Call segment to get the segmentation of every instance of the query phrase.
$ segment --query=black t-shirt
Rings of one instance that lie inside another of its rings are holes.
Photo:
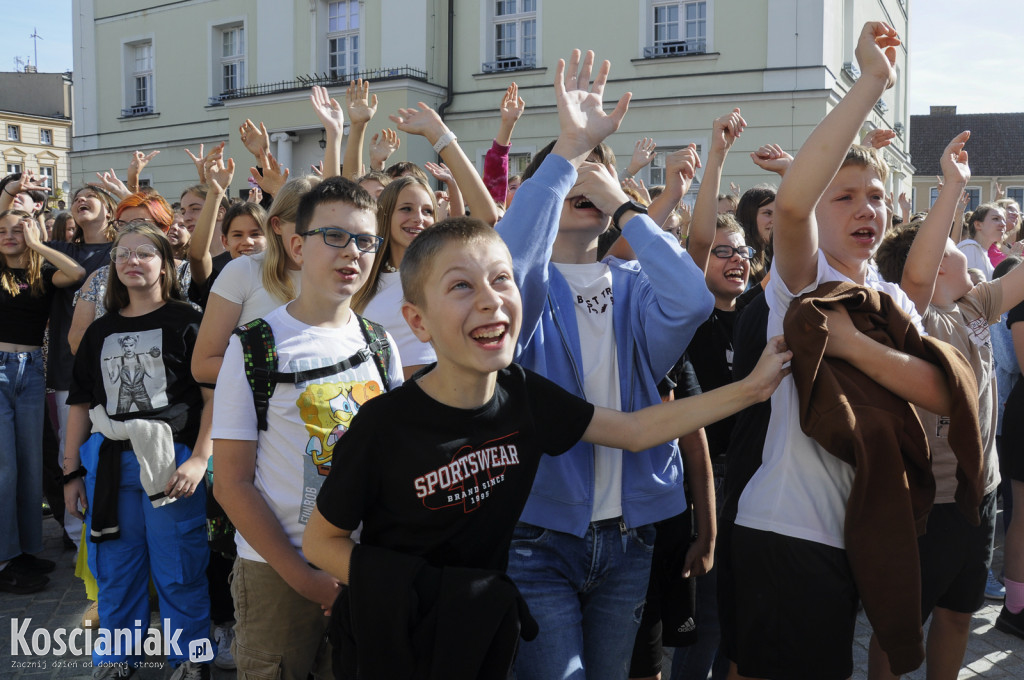
[[[93,322],[86,331],[74,364],[68,404],[103,405],[112,420],[143,418],[166,420],[175,432],[174,441],[193,447],[197,436],[203,402],[201,392],[191,373],[191,359],[201,317],[188,303],[170,301],[157,310],[139,317],[125,317],[117,313],[109,313]]]
[[[733,354],[733,335],[736,312],[721,310],[716,308],[705,322],[698,327],[687,349],[687,354],[692,362],[702,391],[707,392],[733,382],[732,372]],[[705,427],[710,455],[713,458],[726,454],[731,432],[735,425],[735,416],[730,416]]]
[[[74,310],[74,295],[84,282],[85,278],[81,282],[57,290],[51,302],[49,343],[47,371],[47,386],[57,390],[65,390],[69,389],[74,358],[67,339]],[[112,243],[91,244],[50,241],[45,244],[71,257],[85,269],[85,277],[104,265],[110,263],[109,255]]]
[[[1012,308],[1007,314],[1007,328],[1010,328],[1015,322],[1024,321],[1024,302],[1021,302]]]
[[[332,468],[321,489],[316,505],[325,518],[340,529],[353,530],[363,521],[361,542],[421,557],[435,567],[450,566],[505,570],[512,531],[527,500],[542,453],[558,456],[580,440],[592,418],[595,407],[542,377],[514,364],[499,373],[493,399],[478,409],[465,410],[446,406],[428,397],[413,380],[364,404],[335,450]]]
[[[0,342],[30,346],[42,346],[46,327],[55,290],[52,280],[57,269],[48,263],[44,263],[40,273],[43,282],[44,292],[39,296],[33,295],[27,279],[25,269],[11,269],[20,292],[13,296],[0,286],[0,313],[4,321],[0,324]]]
[[[230,252],[225,252],[213,257],[210,275],[204,283],[200,284],[193,279],[190,282],[186,294],[188,300],[205,309],[207,305],[209,297],[216,279],[227,264],[232,258]]]

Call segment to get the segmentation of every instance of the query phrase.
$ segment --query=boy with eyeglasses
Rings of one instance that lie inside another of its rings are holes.
[[[330,470],[335,447],[361,405],[384,390],[402,383],[400,359],[389,334],[390,362],[383,376],[369,352],[359,317],[350,310],[351,296],[365,283],[381,239],[375,235],[375,200],[355,183],[335,176],[321,183],[300,200],[295,234],[288,245],[295,260],[303,266],[300,296],[263,318],[272,332],[278,371],[292,377],[276,385],[267,403],[265,430],[260,429],[245,366],[252,368],[253,356],[245,356],[239,337],[232,337],[224,358],[215,393],[216,423],[213,429],[216,496],[236,528],[237,555],[232,584],[236,618],[234,655],[240,675],[251,674],[305,680],[308,674],[330,678],[330,651],[324,637],[328,619],[324,614],[338,595],[338,580],[311,566],[301,552],[301,536],[321,485]],[[298,374],[323,367],[311,378]]]

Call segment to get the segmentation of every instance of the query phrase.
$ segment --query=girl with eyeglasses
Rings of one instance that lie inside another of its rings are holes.
[[[88,326],[76,357],[68,401],[70,408],[65,446],[64,493],[66,506],[75,516],[86,520],[89,539],[88,562],[99,586],[99,618],[103,629],[133,630],[144,639],[150,616],[148,590],[150,573],[157,590],[161,615],[170,631],[181,631],[177,644],[184,653],[191,641],[207,638],[210,624],[207,578],[206,491],[203,481],[211,451],[209,444],[210,411],[205,406],[213,391],[200,388],[190,373],[191,358],[201,316],[182,300],[170,244],[159,228],[138,219],[123,226],[109,255],[112,262],[104,300],[108,313]],[[106,650],[97,647],[93,654],[94,665],[122,663],[135,667],[142,659],[142,649]],[[167,662],[176,667],[187,660],[172,650]]]
[[[0,326],[0,481],[0,591],[21,594],[35,592],[46,586],[48,579],[44,574],[54,570],[55,563],[33,556],[42,549],[42,517],[39,504],[42,493],[43,429],[45,409],[45,390],[42,346],[51,303],[56,289],[72,285],[84,278],[85,270],[74,260],[42,243],[38,226],[28,213],[20,210],[4,210],[0,215],[0,317],[5,320]]]

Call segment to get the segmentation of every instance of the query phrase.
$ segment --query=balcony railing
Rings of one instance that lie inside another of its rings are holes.
[[[504,57],[492,62],[486,62],[482,64],[482,73],[491,73],[512,71],[536,68],[536,63],[535,58],[530,58],[524,59],[520,57]]]
[[[155,112],[154,107],[150,104],[137,104],[121,110],[121,117],[126,118],[135,117],[153,114]]]
[[[706,40],[702,39],[693,39],[689,40],[672,41],[659,43],[653,46],[644,47],[644,58],[658,58],[690,54],[701,54],[706,53]]]
[[[300,75],[291,80],[251,85],[246,87],[225,91],[208,99],[211,106],[221,105],[225,101],[250,97],[305,90],[315,85],[329,87],[344,85],[359,78],[373,82],[410,78],[427,82],[427,75],[425,71],[407,66],[390,68],[368,69],[361,72],[332,74],[328,73]]]

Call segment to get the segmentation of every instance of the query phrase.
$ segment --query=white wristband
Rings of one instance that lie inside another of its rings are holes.
[[[449,131],[442,135],[433,146],[434,151],[439,154],[446,147],[457,140],[455,133],[449,130]]]

